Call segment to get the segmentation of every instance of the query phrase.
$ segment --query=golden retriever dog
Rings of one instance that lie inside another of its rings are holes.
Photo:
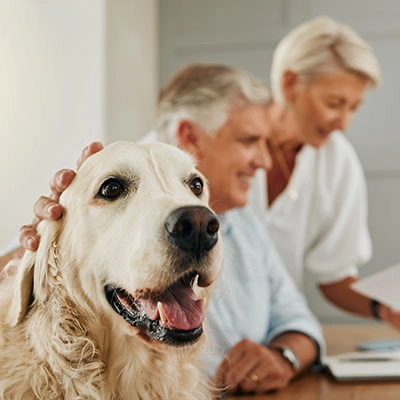
[[[205,301],[222,265],[218,220],[208,206],[209,193],[204,178],[196,169],[191,157],[175,147],[159,143],[143,144],[116,142],[85,161],[71,185],[62,195],[61,202],[65,209],[62,219],[55,222],[43,221],[39,226],[41,242],[37,253],[27,252],[17,266],[11,262],[5,269],[0,286],[0,399],[85,400],[93,399],[104,400],[203,400],[211,398],[206,376],[199,362],[199,352],[204,341],[203,328]]]

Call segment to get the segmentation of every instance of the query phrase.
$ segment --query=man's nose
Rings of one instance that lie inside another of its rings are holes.
[[[255,160],[254,165],[255,163],[256,168],[262,168],[266,170],[270,169],[272,166],[272,159],[268,148],[266,142],[261,144],[257,147],[256,155],[255,156]]]

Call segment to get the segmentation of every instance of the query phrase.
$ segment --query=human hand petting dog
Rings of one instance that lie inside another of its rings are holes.
[[[40,221],[44,219],[51,220],[58,220],[62,215],[63,209],[59,202],[60,197],[64,190],[70,185],[76,174],[75,171],[67,169],[62,169],[55,174],[50,183],[51,193],[49,197],[41,196],[36,202],[34,206],[34,212],[35,216],[31,224],[21,227],[19,239],[22,247],[27,250],[36,251],[39,245],[40,238],[37,232],[37,227]],[[83,151],[77,162],[77,169],[79,169],[82,164],[87,158],[103,149],[103,145],[99,142],[93,142],[86,147]]]
[[[243,339],[228,352],[219,366],[214,379],[214,385],[225,393],[252,393],[261,394],[273,390],[277,390],[286,387],[295,375],[295,372],[288,362],[284,360],[280,353],[276,350],[259,344],[247,339]]]

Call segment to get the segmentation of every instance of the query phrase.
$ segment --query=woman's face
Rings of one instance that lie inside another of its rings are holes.
[[[337,71],[323,74],[315,78],[307,85],[302,84],[296,80],[291,103],[294,107],[291,111],[298,134],[298,138],[303,142],[317,148],[323,145],[326,141],[331,133],[336,130],[346,131],[351,120],[355,112],[361,103],[364,95],[365,90],[369,83],[368,79],[357,74],[339,69]]]

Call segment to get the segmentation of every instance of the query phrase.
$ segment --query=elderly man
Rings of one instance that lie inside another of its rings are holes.
[[[271,164],[267,146],[270,133],[268,109],[271,100],[268,89],[264,84],[243,71],[220,65],[193,65],[183,69],[161,90],[158,102],[158,114],[155,132],[151,134],[154,139],[177,145],[194,156],[199,170],[207,177],[210,190],[210,205],[220,216],[225,258],[223,272],[216,292],[209,305],[207,320],[209,331],[214,347],[206,362],[215,385],[223,391],[233,393],[237,392],[260,393],[285,387],[296,375],[318,361],[318,355],[323,349],[323,340],[319,324],[308,308],[302,295],[297,290],[262,224],[246,205],[252,180],[258,168],[268,168]],[[63,208],[57,202],[60,195],[73,179],[74,171],[64,170],[55,175],[52,187],[53,199],[42,197],[35,205],[36,219],[33,224],[22,229],[21,242],[27,248],[35,249],[39,240],[36,233],[36,222],[42,218],[55,219],[60,217]],[[96,142],[85,150],[80,162],[103,147]]]

